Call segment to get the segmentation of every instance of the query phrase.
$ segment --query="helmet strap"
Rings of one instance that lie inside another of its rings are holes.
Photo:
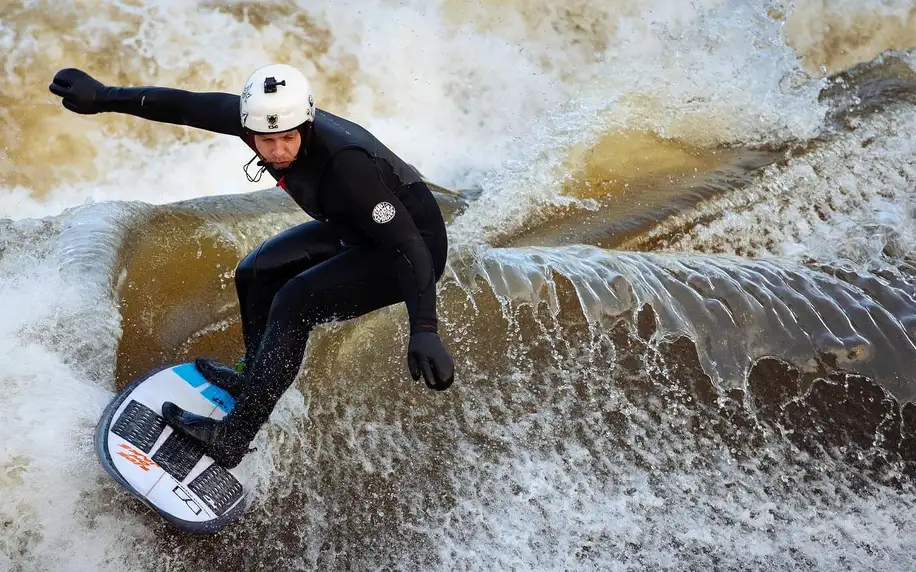
[[[259,182],[263,174],[266,170],[266,164],[262,161],[258,160],[257,164],[260,168],[253,177],[250,173],[249,175],[248,169],[251,164],[254,160],[259,158],[257,154],[243,166],[243,170],[249,182]]]

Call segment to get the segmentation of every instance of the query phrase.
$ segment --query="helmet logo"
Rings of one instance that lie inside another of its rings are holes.
[[[247,102],[249,98],[250,98],[252,94],[251,93],[252,83],[248,83],[244,88],[241,97],[243,101]]]
[[[275,114],[270,114],[266,116],[269,130],[270,129],[278,129],[278,116]]]

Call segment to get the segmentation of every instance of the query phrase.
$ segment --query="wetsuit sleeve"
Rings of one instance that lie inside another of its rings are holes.
[[[336,154],[325,170],[321,182],[322,204],[327,216],[349,222],[374,244],[395,251],[398,277],[409,315],[411,334],[420,331],[437,331],[436,298],[436,283],[432,257],[418,229],[406,208],[384,183],[371,157],[360,149],[348,149]]]
[[[240,136],[242,131],[239,112],[240,96],[231,94],[215,92],[193,92],[177,89],[158,87],[109,87],[106,92],[103,107],[105,111],[123,113],[154,121],[187,126],[223,134]]]

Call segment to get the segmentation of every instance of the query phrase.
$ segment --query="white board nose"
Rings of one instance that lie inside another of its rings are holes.
[[[170,401],[188,411],[220,420],[235,405],[231,395],[207,382],[192,363],[182,363],[143,376],[123,389],[108,406],[100,419],[96,433],[96,450],[103,467],[126,490],[149,506],[167,521],[182,529],[194,532],[215,532],[239,517],[245,510],[249,490],[238,467],[230,470],[219,465],[206,455],[201,444],[193,438],[168,426],[161,414],[162,403]]]

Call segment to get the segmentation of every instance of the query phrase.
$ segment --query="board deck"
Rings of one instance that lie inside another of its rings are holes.
[[[233,397],[223,390],[208,383],[192,363],[182,363],[164,368],[141,377],[119,392],[101,416],[95,435],[95,447],[102,465],[121,486],[149,506],[167,521],[184,530],[195,532],[216,532],[240,516],[246,508],[248,488],[238,467],[229,470],[214,462],[203,450],[197,441],[169,427],[160,413],[163,402],[171,401],[188,411],[218,419],[229,413],[234,405]]]

